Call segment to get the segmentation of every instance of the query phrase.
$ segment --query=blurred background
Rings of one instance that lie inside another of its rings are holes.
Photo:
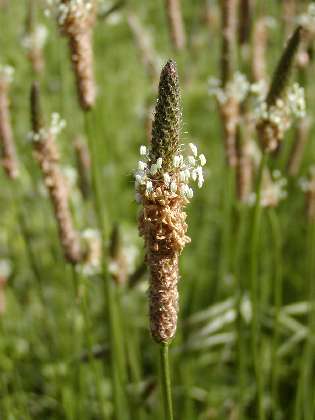
[[[11,180],[1,168],[0,209],[0,419],[163,419],[157,380],[158,354],[149,332],[147,297],[148,277],[144,262],[144,244],[137,231],[138,206],[135,201],[134,174],[139,158],[139,147],[148,143],[154,106],[156,102],[160,68],[170,57],[177,62],[183,106],[182,143],[194,143],[207,159],[204,188],[196,190],[192,202],[187,208],[190,240],[180,259],[180,309],[177,333],[170,350],[175,419],[315,419],[314,368],[313,272],[314,233],[312,216],[308,217],[305,202],[312,196],[314,153],[312,121],[314,104],[313,47],[311,40],[303,46],[293,67],[291,83],[297,81],[305,88],[306,116],[290,128],[280,146],[269,158],[268,165],[274,183],[281,178],[281,192],[272,190],[275,200],[263,208],[256,257],[258,268],[258,294],[253,296],[250,271],[253,203],[249,195],[255,191],[255,173],[247,199],[238,199],[235,171],[226,162],[220,104],[210,88],[214,78],[221,79],[222,2],[216,0],[180,1],[185,41],[178,47],[172,39],[164,1],[99,1],[98,17],[94,29],[94,50],[97,103],[86,119],[79,105],[66,36],[61,36],[53,16],[47,16],[45,1],[35,1],[34,26],[41,25],[42,69],[35,71],[29,56],[30,4],[27,0],[1,0],[0,5],[0,63],[13,67],[14,73],[9,92],[9,109],[20,175]],[[32,80],[39,80],[44,115],[47,125],[53,112],[57,112],[67,123],[56,142],[75,229],[95,245],[95,259],[89,264],[74,268],[64,260],[54,214],[30,140],[31,123],[29,97]],[[268,85],[286,42],[310,4],[306,1],[239,1],[237,12],[237,62],[234,70],[243,74],[251,84],[258,81],[253,72],[259,42],[264,42],[265,81]],[[101,236],[92,177],[96,169],[100,189],[109,275],[103,277],[100,266]],[[308,127],[297,163],[293,169],[289,166],[302,122]],[[258,355],[252,358],[253,312],[259,324]],[[248,136],[254,150],[260,147],[254,130]],[[95,147],[91,166],[87,146],[89,138]],[[262,401],[263,416],[258,408],[257,397]],[[80,160],[80,144],[86,159]],[[117,377],[111,373],[114,365],[117,369]],[[260,34],[258,25],[263,21],[264,25]],[[258,388],[257,375],[262,379]],[[117,404],[121,411],[114,414]],[[115,380],[117,393],[113,394]]]

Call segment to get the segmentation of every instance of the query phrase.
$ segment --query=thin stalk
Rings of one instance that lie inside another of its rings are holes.
[[[234,272],[238,286],[237,291],[237,298],[236,302],[237,308],[237,314],[236,325],[238,336],[238,378],[239,411],[238,414],[240,420],[242,420],[244,413],[246,382],[246,364],[245,360],[246,348],[246,342],[244,334],[245,333],[242,318],[241,307],[244,294],[244,285],[242,279],[242,252],[246,235],[247,217],[246,207],[243,205],[239,205],[239,226],[236,240],[234,260]]]
[[[272,343],[272,383],[271,388],[272,400],[274,416],[276,417],[278,398],[278,366],[277,347],[279,339],[279,335],[280,329],[279,320],[282,303],[282,272],[281,243],[281,232],[278,218],[274,209],[269,209],[268,213],[272,234],[272,241],[275,245],[274,254],[274,264],[275,268],[274,279],[274,302],[275,312],[274,331]]]
[[[73,275],[75,294],[75,299],[80,299],[80,310],[82,314],[84,322],[85,329],[85,333],[87,341],[89,361],[92,367],[96,383],[96,389],[99,400],[100,407],[102,415],[102,418],[107,419],[108,417],[105,408],[106,402],[102,388],[102,381],[101,370],[97,367],[97,362],[93,356],[93,342],[92,325],[88,299],[87,292],[87,286],[83,277],[79,274],[75,268],[73,268]],[[79,377],[80,379],[80,361],[78,361]],[[80,342],[80,336],[76,337]],[[78,291],[81,294],[78,297]]]
[[[126,399],[124,391],[124,386],[127,376],[125,369],[123,337],[121,331],[115,286],[111,280],[108,272],[107,255],[107,250],[106,246],[109,236],[109,227],[107,213],[101,194],[101,186],[98,168],[98,153],[95,140],[92,137],[92,128],[93,122],[90,118],[94,115],[85,113],[85,127],[89,150],[91,158],[92,184],[95,200],[95,209],[98,222],[101,232],[103,246],[102,265],[102,271],[104,279],[104,287],[106,310],[106,317],[108,324],[110,355],[111,380],[113,389],[114,413],[115,419],[127,419],[128,415],[125,409],[126,405]]]
[[[171,393],[171,384],[169,364],[169,343],[161,343],[160,348],[160,367],[161,365],[160,373],[161,389],[163,397],[163,401],[165,417],[165,420],[173,420],[172,394]]]
[[[251,236],[250,259],[251,296],[253,310],[252,329],[252,348],[254,367],[255,376],[257,388],[258,406],[258,420],[265,420],[265,415],[263,403],[263,379],[261,369],[261,364],[259,346],[259,318],[260,312],[258,286],[258,254],[259,234],[261,223],[261,215],[262,211],[261,206],[261,195],[263,174],[266,164],[267,156],[265,152],[261,159],[258,173],[258,177],[256,189],[256,201],[254,209]]]
[[[232,210],[234,197],[235,173],[234,168],[228,167],[225,169],[228,171],[227,178],[224,203],[223,218],[224,223],[222,235],[222,240],[221,255],[219,273],[220,273],[219,278],[220,281],[224,281],[224,276],[228,273],[230,262],[230,249],[231,243],[230,238],[232,218]]]
[[[293,420],[312,419],[312,403],[307,401],[307,396],[312,392],[310,370],[313,362],[312,360],[313,354],[312,354],[314,326],[315,321],[314,316],[315,288],[314,282],[315,266],[313,255],[315,243],[315,222],[310,222],[307,233],[306,248],[306,252],[308,255],[308,269],[309,291],[308,289],[309,297],[309,309],[308,326],[309,330],[306,339],[300,365],[299,377],[298,378]]]

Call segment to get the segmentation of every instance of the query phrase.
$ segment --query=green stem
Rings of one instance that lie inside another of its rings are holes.
[[[252,328],[252,348],[254,367],[255,376],[257,388],[258,406],[258,420],[265,420],[265,415],[263,403],[263,379],[261,369],[261,364],[259,346],[259,320],[260,312],[258,286],[258,254],[259,234],[261,223],[261,196],[263,175],[264,169],[266,165],[267,155],[264,153],[261,159],[258,173],[258,177],[256,189],[256,199],[253,216],[251,239],[250,260],[251,295],[253,311]]]
[[[271,390],[274,414],[274,417],[276,417],[278,398],[278,366],[277,347],[279,339],[279,333],[280,329],[279,320],[282,303],[282,271],[281,248],[281,234],[279,222],[277,215],[274,209],[269,209],[268,215],[269,217],[272,233],[272,241],[275,245],[274,260],[275,269],[274,290],[274,298],[275,314],[274,333],[272,343],[272,383]]]
[[[245,361],[246,347],[244,332],[244,327],[242,319],[241,307],[244,294],[244,285],[242,279],[242,253],[244,241],[245,240],[247,215],[245,206],[240,205],[239,210],[239,224],[236,242],[234,260],[234,271],[237,283],[238,283],[237,294],[236,298],[237,312],[236,326],[238,334],[238,377],[239,399],[239,419],[242,420],[244,415],[244,411],[246,384],[246,365]]]
[[[123,338],[121,332],[119,314],[116,292],[115,288],[108,272],[107,256],[108,252],[106,243],[107,244],[109,236],[109,227],[107,214],[101,194],[101,183],[98,170],[98,154],[96,140],[92,138],[92,128],[93,122],[91,118],[94,115],[85,113],[85,126],[92,165],[92,183],[95,200],[95,208],[98,224],[101,230],[102,241],[103,245],[102,262],[102,271],[104,279],[104,287],[106,310],[106,317],[108,324],[109,341],[110,351],[110,358],[111,380],[113,389],[114,415],[116,419],[128,419],[128,415],[126,411],[126,399],[124,391],[124,387],[127,376],[125,370]]]
[[[219,280],[224,282],[224,276],[228,273],[230,262],[230,249],[231,245],[230,236],[231,232],[232,210],[234,194],[234,185],[235,175],[234,168],[228,167],[227,181],[225,195],[223,215],[223,222],[222,243],[220,265],[220,271]]]
[[[162,343],[160,346],[160,363],[161,369],[160,373],[161,377],[161,387],[163,398],[164,410],[165,416],[165,420],[173,420],[173,409],[172,405],[171,384],[169,364],[169,343]]]
[[[313,255],[315,244],[315,222],[311,222],[308,227],[306,246],[306,251],[308,255],[308,259],[309,299],[308,335],[305,342],[303,354],[301,359],[299,375],[297,383],[297,387],[294,411],[294,420],[306,419],[308,420],[313,418],[311,412],[313,404],[308,402],[308,398],[311,392],[312,394],[310,371],[313,361],[312,362],[313,353],[312,348],[313,346],[314,320],[315,284],[314,286],[315,265]]]
[[[315,222],[311,221],[309,226],[308,233],[308,248],[307,246],[308,256],[309,304],[308,329],[308,335],[306,339],[303,357],[302,359],[301,378],[301,391],[299,390],[298,394],[302,400],[303,404],[300,408],[303,414],[303,418],[306,420],[313,420],[313,412],[312,393],[313,387],[312,372],[314,361],[314,346],[313,337],[315,330],[315,316],[314,312],[315,296],[315,285],[314,281],[315,273],[314,246],[315,248]]]
[[[80,310],[83,317],[88,350],[89,362],[93,370],[94,375],[95,379],[96,390],[99,401],[100,407],[100,411],[102,414],[102,418],[107,419],[108,417],[105,407],[106,407],[106,400],[102,388],[102,372],[97,365],[97,362],[93,356],[93,330],[90,311],[89,307],[88,294],[88,286],[86,283],[86,279],[84,278],[73,267],[73,275],[75,294],[75,299],[79,299],[80,306]],[[80,381],[80,369],[81,371],[80,361],[78,361],[78,378]],[[75,338],[80,343],[80,333],[77,333]]]

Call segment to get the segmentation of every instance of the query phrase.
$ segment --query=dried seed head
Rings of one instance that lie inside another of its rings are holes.
[[[9,86],[13,78],[14,69],[9,66],[0,66],[0,135],[1,157],[1,162],[5,172],[9,178],[14,179],[18,177],[19,173],[16,151],[13,134],[11,123],[11,118],[9,106]]]
[[[185,32],[184,27],[182,16],[180,0],[165,0],[166,10],[167,13],[169,30],[173,46],[175,50],[181,50],[185,48],[186,40]]]
[[[84,254],[81,247],[80,239],[74,228],[68,200],[68,189],[59,165],[59,154],[55,142],[55,136],[60,130],[64,124],[59,119],[55,113],[52,117],[52,125],[46,130],[43,120],[43,115],[40,103],[40,99],[39,84],[33,83],[31,93],[31,115],[33,132],[32,137],[35,157],[39,164],[45,185],[49,193],[52,204],[53,204],[54,212],[58,228],[60,241],[64,252],[65,258],[72,264],[76,264],[84,258]]]
[[[145,242],[147,255],[146,259],[150,272],[150,289],[149,293],[151,333],[157,342],[167,342],[171,340],[176,330],[178,305],[178,294],[177,285],[179,277],[178,264],[178,258],[184,247],[190,240],[186,235],[187,230],[185,206],[193,196],[193,191],[188,184],[191,180],[197,182],[200,188],[204,181],[202,167],[207,163],[204,155],[198,155],[198,149],[193,143],[189,144],[190,154],[186,157],[179,154],[180,144],[180,127],[181,123],[180,96],[175,62],[169,61],[162,70],[159,88],[159,95],[152,132],[152,141],[150,147],[140,146],[141,159],[138,163],[138,169],[135,174],[136,184],[136,199],[143,206],[139,219],[139,231]]]
[[[94,77],[93,62],[92,32],[96,17],[96,4],[95,0],[50,0],[49,2],[55,13],[57,21],[62,33],[68,37],[71,54],[71,59],[76,79],[78,95],[80,104],[83,110],[88,110],[92,108],[96,99],[96,89]]]
[[[159,90],[158,99],[155,112],[155,117],[152,128],[152,140],[150,152],[150,159],[155,162],[160,156],[163,160],[163,170],[168,171],[172,166],[173,158],[177,153],[179,149],[181,122],[182,117],[180,105],[180,96],[178,76],[175,61],[169,60],[162,70],[159,85]]]

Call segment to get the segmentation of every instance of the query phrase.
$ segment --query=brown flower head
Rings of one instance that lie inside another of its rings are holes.
[[[142,204],[142,208],[139,219],[139,231],[145,242],[147,255],[146,259],[150,272],[150,285],[149,298],[151,331],[152,335],[157,342],[169,342],[175,334],[177,321],[178,303],[178,294],[177,285],[179,278],[178,258],[184,247],[191,240],[186,236],[187,226],[184,208],[194,194],[188,183],[190,179],[198,182],[200,188],[203,183],[202,167],[205,163],[204,155],[198,155],[196,145],[190,144],[191,155],[185,158],[181,153],[180,140],[181,117],[180,96],[177,71],[175,63],[170,59],[162,70],[159,86],[159,94],[152,131],[152,141],[148,151],[145,146],[141,146],[140,153],[144,159],[139,161],[138,170],[135,175],[136,181],[136,195],[138,202]]]

